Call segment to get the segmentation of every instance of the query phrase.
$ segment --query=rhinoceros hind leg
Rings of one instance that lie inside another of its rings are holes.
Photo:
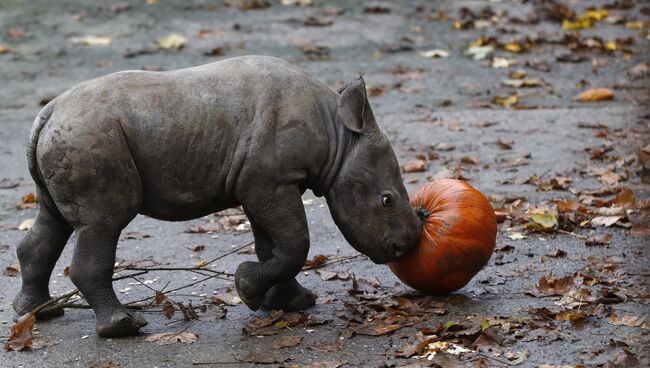
[[[20,262],[22,277],[22,286],[12,305],[15,311],[20,315],[27,313],[50,300],[49,287],[49,280],[53,269],[64,247],[72,232],[72,228],[64,220],[52,215],[41,199],[41,192],[39,195],[40,209],[33,226],[27,233],[17,248],[17,254]],[[63,309],[57,308],[43,312],[37,313],[36,317],[42,320],[63,315]]]
[[[283,282],[275,285],[266,292],[264,300],[262,304],[266,309],[281,309],[285,311],[297,311],[306,309],[315,305],[316,300],[316,296],[314,293],[302,286],[294,279],[289,281]]]
[[[113,289],[112,279],[117,241],[121,230],[110,230],[109,226],[87,225],[77,230],[77,241],[71,266],[70,277],[94,311],[96,316],[96,332],[101,337],[119,337],[137,334],[139,329],[147,324],[143,317],[138,313],[128,310],[120,303]]]

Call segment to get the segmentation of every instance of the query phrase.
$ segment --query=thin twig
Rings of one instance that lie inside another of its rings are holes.
[[[113,278],[112,281],[116,281],[128,278],[133,276],[137,276],[141,275],[146,274],[149,272],[147,271],[141,271],[143,272],[138,272],[127,275],[123,275],[116,277]]]
[[[68,300],[73,296],[79,293],[79,289],[75,289],[71,291],[61,295],[61,296],[51,299],[47,302],[43,304],[42,304],[32,311],[35,316],[37,313],[48,309],[48,307],[51,307],[51,309],[57,309],[56,305],[59,301],[63,300],[67,301]]]
[[[560,229],[558,229],[557,232],[558,232],[576,237],[576,238],[583,239],[583,240],[588,239],[588,237],[578,234],[566,230]]]
[[[478,354],[489,359],[491,359],[502,364],[505,364],[509,366],[514,366],[516,365],[510,362],[499,359],[495,357],[490,356],[479,351]]]
[[[251,364],[247,362],[235,361],[224,361],[222,362],[193,362],[192,365],[226,365],[239,364],[237,365],[246,364]]]
[[[359,257],[363,255],[361,254],[356,254],[358,255],[348,256],[344,257],[327,262],[324,263],[316,266],[312,266],[306,267],[302,269],[304,271],[322,268],[334,264],[340,263],[354,259]]]

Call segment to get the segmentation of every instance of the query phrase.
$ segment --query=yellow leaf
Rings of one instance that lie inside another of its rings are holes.
[[[515,42],[509,42],[504,45],[504,49],[510,52],[515,53],[519,53],[523,51],[523,49],[519,43]]]
[[[91,46],[100,46],[107,45],[111,44],[112,40],[110,37],[92,36],[91,34],[90,36],[76,37],[71,37],[71,42],[77,44],[81,44]]]
[[[540,228],[541,230],[545,230],[552,229],[558,226],[557,210],[551,209],[545,206],[542,207],[534,208],[527,211],[528,220],[532,221],[534,227]]]
[[[179,34],[174,33],[165,37],[161,37],[157,39],[158,46],[163,49],[180,49],[184,46],[186,42],[186,38]]]
[[[194,264],[193,267],[194,268],[200,268],[208,264],[208,261],[204,260],[200,260]]]
[[[146,0],[147,4],[152,5],[157,3],[159,1],[157,0],[147,0],[147,2]]]
[[[591,21],[588,19],[580,20],[573,22],[569,20],[565,19],[562,24],[562,28],[565,30],[575,30],[586,29],[591,28]]]
[[[613,92],[606,88],[597,88],[589,89],[585,91],[574,97],[577,101],[584,102],[594,102],[599,101],[612,100],[614,96]]]
[[[600,21],[608,16],[608,10],[604,9],[597,9],[593,10],[589,10],[577,17],[578,21],[587,20]]]
[[[628,29],[635,30],[642,29],[644,24],[644,22],[642,21],[631,21],[626,23],[625,24],[625,28]]]
[[[512,96],[505,98],[499,97],[493,98],[493,102],[499,105],[509,108],[517,104],[518,100],[518,96],[516,95],[512,95]]]
[[[609,41],[605,44],[605,48],[610,51],[616,51],[617,47],[616,43],[613,41]]]
[[[2,45],[0,45],[0,54],[4,54],[9,52],[12,50],[10,49],[9,48]]]

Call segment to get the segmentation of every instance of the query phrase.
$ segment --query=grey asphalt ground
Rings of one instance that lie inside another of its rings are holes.
[[[630,73],[631,69],[650,58],[648,27],[650,2],[630,1],[632,9],[609,9],[610,21],[595,22],[593,28],[570,33],[539,11],[540,1],[414,1],[376,2],[314,1],[313,6],[285,6],[274,0],[269,8],[244,10],[214,1],[82,1],[34,1],[0,0],[0,66],[0,269],[0,338],[7,339],[14,314],[10,304],[20,285],[20,277],[5,269],[18,261],[14,252],[25,232],[17,226],[36,215],[35,208],[16,208],[23,195],[36,191],[27,169],[24,147],[39,105],[80,81],[125,69],[167,70],[201,64],[239,55],[264,54],[286,58],[336,89],[361,73],[369,86],[375,116],[393,144],[401,164],[431,153],[426,171],[403,174],[409,190],[437,177],[460,176],[501,206],[500,201],[522,197],[534,206],[556,198],[576,199],[576,192],[603,188],[593,170],[608,167],[621,176],[613,188],[629,188],[639,201],[649,198],[647,173],[641,172],[643,150],[650,142],[649,73]],[[169,321],[157,307],[144,311],[149,323],[139,337],[103,340],[94,335],[94,316],[90,310],[70,308],[62,318],[37,323],[37,336],[55,345],[23,352],[0,352],[0,367],[123,367],[250,366],[273,355],[270,366],[300,366],[329,361],[346,367],[423,366],[509,366],[517,363],[516,356],[526,356],[519,366],[650,366],[648,238],[621,226],[575,228],[564,232],[534,233],[507,222],[500,224],[496,252],[487,266],[465,288],[448,296],[425,298],[404,285],[383,265],[376,265],[361,256],[327,266],[321,270],[352,273],[370,300],[405,296],[426,306],[422,320],[384,336],[349,334],[348,303],[361,306],[364,300],[348,292],[354,284],[351,279],[323,281],[315,269],[302,272],[297,279],[319,295],[317,305],[305,313],[324,323],[273,329],[273,335],[247,334],[241,330],[266,312],[252,312],[241,304],[226,306],[227,314],[223,319],[209,297],[233,293],[234,282],[213,278],[167,296],[176,301],[206,307],[197,320],[184,321],[178,312]],[[126,229],[117,251],[118,262],[150,267],[189,267],[252,241],[248,231],[185,232],[193,226],[210,226],[218,217],[213,216],[180,223],[161,222],[140,215]],[[531,308],[565,308],[559,296],[538,295],[535,285],[542,276],[573,276],[580,271],[610,281],[582,287],[599,297],[606,287],[627,295],[624,302],[591,306],[607,309],[575,323],[555,319],[536,329]],[[398,357],[397,350],[422,339],[416,333],[452,322],[476,327],[483,319],[502,320],[499,331],[506,341],[491,350],[472,351],[458,355],[440,351],[432,360]],[[343,239],[330,217],[324,198],[316,198],[309,192],[304,195],[311,236],[310,258],[320,254],[333,258],[358,255]],[[152,297],[154,290],[185,286],[204,277],[188,271],[157,271],[138,277],[147,285],[136,285],[133,279],[119,280],[114,286],[123,302]],[[470,43],[484,34],[502,42],[527,36],[534,46],[522,54],[498,49],[485,60],[473,60],[464,53]],[[572,52],[564,34],[578,34],[583,39],[621,40],[631,37],[634,42],[608,53],[586,48]],[[73,235],[50,280],[53,297],[75,288],[63,272],[70,262],[74,241]],[[539,191],[536,185],[520,183],[532,175],[571,177],[570,190]],[[198,335],[198,341],[161,346],[145,340],[155,333],[183,331]],[[476,13],[488,6],[495,12],[469,29],[457,30],[452,26],[466,7]],[[579,103],[572,98],[588,87],[606,87],[614,92],[614,100],[594,103]],[[510,72],[522,69],[529,78],[543,79],[545,87],[515,88],[501,85]],[[174,33],[184,36],[187,42],[181,50],[160,50],[155,39]],[[235,253],[214,263],[214,269],[233,273],[238,263],[255,256]],[[615,1],[565,1],[577,14]],[[110,45],[84,45],[71,42],[72,37],[90,36],[112,37]],[[608,246],[586,246],[584,238],[610,233],[613,237]],[[329,47],[329,59],[303,53],[301,45]],[[273,346],[283,336],[303,336],[300,345],[281,349]],[[631,326],[612,324],[612,314],[647,319]],[[606,146],[608,159],[594,162],[585,149]],[[517,65],[499,69],[491,66],[492,56],[517,60]],[[490,101],[517,93],[520,99],[511,109]],[[424,58],[419,52],[435,49],[449,51],[447,58]],[[304,25],[309,16],[333,22],[324,26]],[[625,21],[646,21],[642,29],[626,29]],[[500,139],[512,139],[512,149],[502,149],[496,142]],[[584,60],[561,62],[566,55],[584,55]],[[196,253],[187,247],[205,244],[205,250]],[[526,239],[510,239],[514,231],[526,235]]]

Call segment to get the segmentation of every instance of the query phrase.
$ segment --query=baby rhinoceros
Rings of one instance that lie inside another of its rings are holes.
[[[136,334],[146,322],[141,315],[123,307],[113,291],[112,278],[117,241],[123,228],[139,213],[169,222],[192,219],[241,205],[251,223],[258,262],[245,261],[236,268],[235,284],[242,301],[254,311],[261,307],[299,311],[315,304],[315,295],[294,280],[305,262],[309,247],[308,227],[301,196],[306,189],[325,197],[334,220],[349,243],[376,263],[392,262],[416,245],[423,224],[410,204],[391,145],[377,125],[368,102],[363,78],[356,79],[337,93],[289,63],[273,57],[247,56],[169,72],[123,71],[78,84],[48,103],[39,113],[32,128],[27,151],[29,170],[38,188],[39,211],[34,224],[20,244],[17,251],[22,271],[22,287],[12,306],[21,315],[50,300],[48,282],[54,266],[73,230],[77,237],[69,276],[95,312],[97,335],[107,338]],[[54,310],[49,317],[62,314],[63,310]]]

